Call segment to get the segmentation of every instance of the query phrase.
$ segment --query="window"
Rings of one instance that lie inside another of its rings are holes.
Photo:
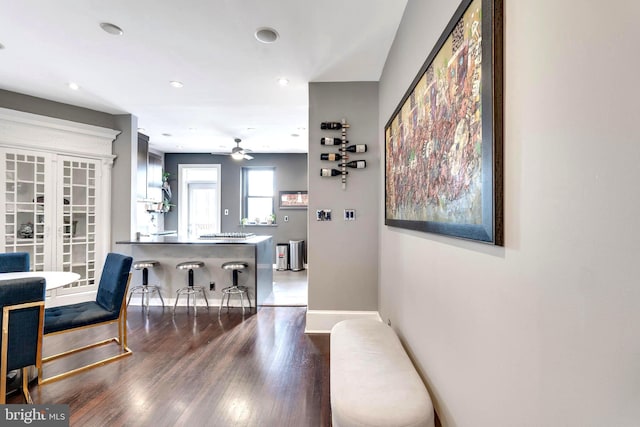
[[[242,168],[242,190],[243,188],[242,199],[243,205],[242,207],[243,217],[248,219],[249,222],[266,222],[274,212],[274,184],[275,168]]]

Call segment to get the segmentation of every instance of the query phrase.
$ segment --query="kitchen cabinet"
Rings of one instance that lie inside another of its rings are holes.
[[[76,296],[96,290],[104,259],[109,250],[110,227],[111,168],[114,157],[111,153],[111,144],[118,131],[0,109],[0,130],[4,131],[0,140],[0,160],[3,172],[0,176],[0,205],[3,209],[0,219],[0,240],[3,252],[30,252],[31,271],[57,270],[80,273],[80,280],[53,291],[50,297],[60,303],[74,302]]]

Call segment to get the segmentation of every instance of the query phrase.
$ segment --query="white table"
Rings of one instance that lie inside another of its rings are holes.
[[[61,287],[74,282],[80,278],[79,273],[58,271],[36,271],[34,272],[22,272],[0,273],[0,280],[4,280],[34,277],[43,277],[46,281],[46,290],[49,290]]]

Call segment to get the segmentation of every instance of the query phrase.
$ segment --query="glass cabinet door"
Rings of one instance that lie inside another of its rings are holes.
[[[97,289],[96,276],[96,223],[97,219],[96,210],[97,198],[99,189],[97,185],[97,174],[99,162],[91,159],[79,159],[71,157],[58,156],[58,162],[60,167],[62,202],[59,208],[61,213],[59,225],[61,232],[61,248],[59,252],[59,263],[64,271],[71,271],[80,274],[81,279],[61,289],[59,294],[72,293]]]
[[[45,178],[49,161],[46,155],[37,155],[25,153],[18,151],[2,151],[2,163],[4,171],[2,200],[4,204],[4,225],[3,229],[4,239],[4,252],[28,252],[30,255],[31,271],[40,271],[51,269],[51,259],[49,246],[50,212],[45,205]]]
[[[0,215],[0,242],[3,252],[26,252],[30,253],[31,271],[41,271],[52,270],[77,272],[81,278],[72,284],[47,292],[52,297],[96,290],[96,269],[102,266],[95,261],[104,255],[97,244],[98,232],[96,224],[100,220],[97,205],[100,199],[100,189],[98,183],[101,164],[99,160],[44,153],[39,154],[12,149],[0,149],[0,159],[2,166],[0,178],[0,206],[4,206],[4,210]]]

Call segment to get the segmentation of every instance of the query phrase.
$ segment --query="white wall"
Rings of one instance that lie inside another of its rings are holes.
[[[505,149],[504,153],[505,247],[500,248],[384,226],[380,217],[380,313],[384,321],[390,319],[411,353],[427,383],[444,426],[631,426],[640,424],[640,230],[637,221],[640,204],[640,170],[638,54],[640,3],[620,0],[601,2],[521,0],[505,2]],[[432,1],[410,0],[380,82],[379,137],[382,156],[382,129],[459,3],[455,0]]]

